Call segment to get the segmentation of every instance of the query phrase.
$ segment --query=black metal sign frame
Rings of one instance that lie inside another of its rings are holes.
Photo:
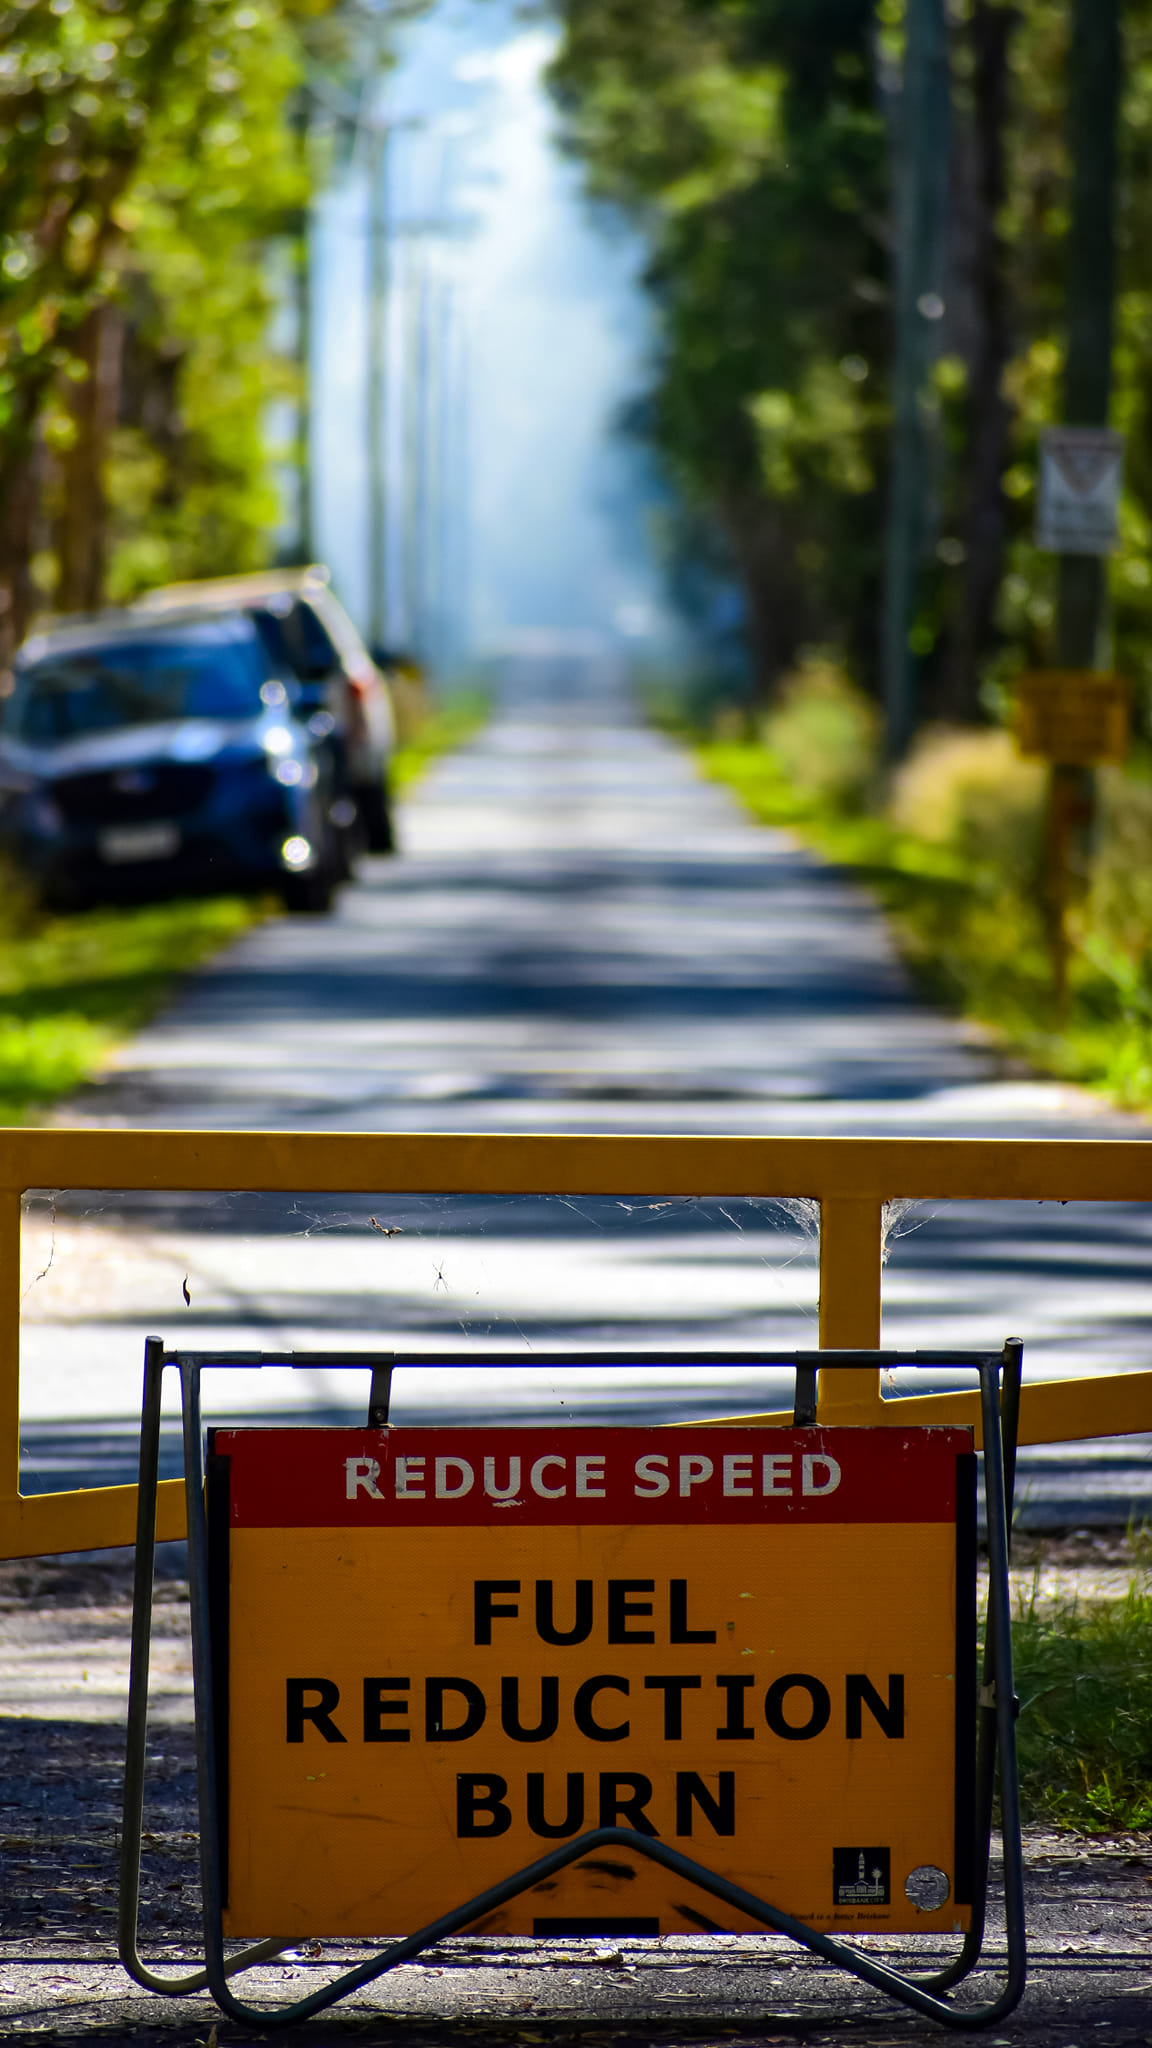
[[[769,1358],[734,1352],[675,1353],[676,1364],[790,1369],[795,1372],[794,1427],[816,1422],[816,1374],[822,1369],[961,1368],[979,1376],[990,1588],[977,1721],[972,1824],[972,1911],[970,1927],[953,1962],[932,1976],[904,1976],[873,1956],[807,1925],[668,1846],[631,1828],[598,1828],[582,1833],[425,1926],[364,1960],[307,1997],[279,2006],[249,2004],[234,1996],[228,1980],[282,1952],[289,1943],[272,1937],[227,1956],[223,1932],[222,1851],[200,1382],[204,1368],[362,1368],[370,1371],[369,1427],[387,1424],[392,1372],[406,1366],[461,1366],[460,1354],[166,1352],[161,1338],[146,1339],[118,1928],[120,1960],[136,1984],[166,1996],[184,1996],[207,1988],[228,2018],[261,2029],[284,2027],[317,2014],[593,1851],[608,1845],[639,1853],[900,2003],[953,2029],[973,2030],[995,2023],[1017,2007],[1026,1983],[1026,1946],[1008,1566],[1023,1346],[1010,1338],[999,1352],[885,1350],[796,1352]],[[162,1383],[167,1367],[179,1372],[187,1513],[204,1946],[204,1965],[183,1977],[160,1977],[139,1954],[138,1927]],[[999,1785],[1007,1969],[1001,1990],[983,2003],[959,2004],[943,1995],[969,1976],[979,1962],[984,1944],[994,1793]],[[507,1369],[582,1362],[570,1353],[477,1355],[474,1364]],[[612,1365],[667,1364],[668,1353],[612,1353]]]

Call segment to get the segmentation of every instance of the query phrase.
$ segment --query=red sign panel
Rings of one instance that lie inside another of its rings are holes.
[[[955,1459],[971,1446],[968,1431],[944,1428],[926,1431],[730,1428],[692,1429],[275,1429],[214,1432],[215,1454],[231,1458],[230,1516],[234,1528],[513,1526],[696,1524],[745,1525],[846,1522],[953,1522],[956,1505]]]

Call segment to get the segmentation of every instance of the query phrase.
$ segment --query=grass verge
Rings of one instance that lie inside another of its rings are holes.
[[[267,900],[223,897],[104,909],[46,919],[36,928],[8,938],[0,955],[0,1123],[36,1122],[50,1105],[90,1077],[113,1042],[147,1022],[178,976],[192,969],[266,913]]]
[[[870,888],[890,915],[900,949],[926,994],[989,1028],[1008,1050],[1057,1077],[1099,1089],[1125,1108],[1152,1108],[1152,991],[1145,971],[1101,930],[1085,930],[1071,960],[1069,1001],[1063,1017],[1056,1012],[1038,890],[1006,885],[1002,860],[980,857],[978,833],[961,847],[903,831],[883,814],[841,807],[832,799],[796,786],[771,748],[756,739],[716,740],[685,734],[705,775],[729,787],[760,822],[784,827]]]
[[[11,877],[0,877],[9,900],[8,927],[0,952],[0,1126],[38,1122],[53,1105],[93,1076],[112,1044],[145,1024],[169,994],[175,981],[276,909],[273,898],[226,896],[101,909],[68,916],[37,916]],[[487,702],[477,694],[452,699],[425,718],[417,735],[398,748],[393,760],[393,788],[406,791],[436,757],[467,739],[485,720]]]
[[[1065,1601],[1046,1608],[1033,1596],[1014,1617],[1016,1689],[1022,1703],[1018,1729],[1022,1796],[1025,1818],[1090,1833],[1144,1830],[1152,1826],[1152,1583],[1146,1566],[1135,1574],[1127,1594],[1119,1600]]]

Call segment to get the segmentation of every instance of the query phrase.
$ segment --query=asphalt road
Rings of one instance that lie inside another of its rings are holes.
[[[403,858],[371,863],[332,921],[270,922],[198,976],[73,1112],[109,1124],[403,1129],[1090,1134],[1138,1129],[1073,1092],[1006,1072],[979,1039],[917,1001],[867,898],[777,834],[756,829],[669,744],[629,719],[610,671],[539,662],[508,671],[502,713],[476,743],[437,769],[405,808]],[[131,1475],[141,1346],[147,1330],[197,1345],[374,1345],[591,1349],[598,1362],[569,1370],[407,1372],[397,1380],[396,1419],[488,1413],[659,1420],[777,1404],[786,1390],[767,1373],[607,1372],[613,1346],[730,1343],[771,1350],[814,1340],[817,1266],[811,1216],[776,1204],[361,1198],[103,1198],[52,1190],[30,1201],[25,1237],[25,1483],[42,1488]],[[188,2047],[216,2039],[208,2000],[165,2002],[128,1987],[112,1943],[129,1561],[116,1556],[0,1569],[6,1783],[0,1785],[0,2033]],[[478,1945],[461,1936],[286,2041],[387,2038],[405,2048],[438,2033],[490,2044],[719,2040],[926,2046],[941,2035],[769,1936]],[[975,1345],[1022,1333],[1035,1371],[1145,1364],[1152,1319],[1147,1216],[1134,1209],[956,1205],[896,1220],[886,1280],[886,1335],[910,1343]],[[1026,2005],[993,2042],[1066,2048],[1092,2034],[1126,2048],[1147,2040],[1149,1858],[1143,1838],[1086,1843],[1033,1831],[1026,1845],[1033,1976]],[[167,1555],[157,1611],[143,1935],[150,1956],[191,1952],[197,1899],[188,1657],[179,1558]],[[1152,1510],[1148,1444],[1035,1453],[1022,1469],[1029,1518],[1050,1525],[1115,1520]],[[210,1411],[362,1414],[365,1388],[357,1376],[272,1374],[206,1393]],[[257,1996],[295,1997],[327,1963],[308,1944],[259,1973]],[[926,1966],[920,1945],[895,1943],[901,1963]]]
[[[1009,1071],[979,1036],[916,998],[879,915],[856,887],[777,832],[757,827],[672,744],[637,721],[610,664],[541,657],[508,665],[498,714],[477,741],[437,767],[403,808],[401,858],[370,861],[333,918],[269,921],[199,973],[74,1107],[84,1120],[162,1126],[404,1130],[1087,1135],[1147,1133],[1079,1092]],[[397,1379],[395,1418],[500,1414],[662,1419],[777,1405],[785,1390],[765,1372],[606,1374],[612,1345],[750,1344],[768,1349],[815,1341],[816,1250],[810,1215],[773,1204],[378,1199],[33,1197],[27,1222],[24,1363],[26,1485],[46,1487],[128,1475],[143,1334],[207,1345],[441,1345],[593,1348],[602,1364],[565,1371],[407,1373]],[[1030,1370],[1041,1375],[1148,1364],[1152,1321],[1148,1212],[1129,1207],[952,1204],[895,1220],[886,1279],[885,1338],[907,1344],[975,1346],[1022,1334]],[[1022,1475],[1026,1514],[1041,1524],[1114,1521],[1152,1512],[1151,1444],[1134,1441],[1030,1455]],[[294,1407],[323,1417],[360,1408],[364,1390],[355,1375],[269,1376],[221,1392],[222,1412]]]

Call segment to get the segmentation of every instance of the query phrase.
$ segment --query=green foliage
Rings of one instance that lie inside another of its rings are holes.
[[[1007,132],[1009,187],[1002,223],[1009,254],[1016,350],[1004,380],[1013,420],[1003,486],[1009,522],[1009,542],[998,612],[999,643],[985,664],[985,703],[991,713],[1003,715],[1006,687],[1017,672],[1054,663],[1056,558],[1038,551],[1033,542],[1040,428],[1062,418],[1064,246],[1068,185],[1065,114],[1068,9],[1062,0],[1024,0],[1015,10],[1010,111]],[[1152,732],[1152,329],[1152,283],[1145,232],[1152,164],[1152,7],[1137,0],[1124,9],[1124,88],[1119,132],[1118,265],[1112,420],[1128,436],[1119,548],[1109,567],[1112,610],[1113,664],[1136,681],[1144,726]],[[950,601],[949,577],[944,574],[935,595],[939,615]]]
[[[264,560],[278,508],[268,469],[263,414],[269,402],[294,390],[294,371],[269,345],[273,287],[265,254],[270,239],[291,229],[308,187],[299,137],[287,118],[302,74],[301,53],[284,8],[266,5],[231,9],[212,39],[213,72],[188,59],[188,91],[153,134],[128,198],[118,210],[119,225],[132,236],[121,287],[131,322],[136,362],[154,387],[173,382],[178,432],[165,450],[139,400],[114,439],[109,479],[114,541],[108,595],[116,603],[159,581],[256,567]]]
[[[93,458],[91,522],[111,521],[110,594],[118,600],[164,578],[252,566],[264,556],[277,510],[262,436],[267,402],[292,390],[292,373],[270,345],[269,245],[296,232],[308,188],[308,167],[295,114],[304,67],[304,34],[335,0],[151,0],[127,9],[120,0],[16,0],[0,19],[0,571],[17,636],[27,607],[28,533],[43,515],[55,520],[76,482],[67,464],[85,435],[78,407],[86,386],[110,378],[112,425],[100,424]],[[103,307],[113,309],[117,363],[97,372],[86,321]],[[35,567],[48,594],[58,569],[42,545]]]
[[[3,337],[5,419],[11,420],[20,386],[43,371],[76,372],[67,351],[69,333],[113,283],[125,235],[135,232],[146,209],[190,207],[218,232],[266,169],[267,143],[259,135],[270,105],[277,111],[296,70],[286,44],[283,9],[260,0],[238,9],[227,0],[150,0],[131,12],[104,0],[18,0],[0,22],[0,137],[5,153],[3,181],[4,232],[0,246],[0,333]],[[252,141],[244,130],[245,94],[254,94]]]
[[[107,1035],[81,1014],[64,1012],[25,1022],[0,1019],[0,1105],[23,1107],[51,1101],[75,1088],[97,1065],[107,1043]],[[18,1120],[9,1115],[4,1121]]]
[[[877,568],[877,523],[873,492],[885,427],[882,366],[886,344],[884,272],[885,141],[871,68],[871,0],[565,0],[566,41],[553,75],[571,146],[586,162],[594,191],[633,209],[650,234],[650,282],[661,316],[657,381],[636,416],[692,507],[721,533],[748,589],[762,680],[782,670],[805,640],[864,641],[866,592]]]
[[[1089,1832],[1147,1829],[1152,1823],[1152,1590],[1146,1570],[1138,1571],[1127,1594],[1120,1601],[1064,1602],[1045,1608],[1034,1594],[1014,1619],[1015,1685],[1022,1704],[1018,1733],[1022,1799],[1026,1817]]]
[[[973,879],[979,878],[987,893],[1009,891],[1021,900],[1038,898],[1040,888],[1045,772],[1039,764],[1019,759],[1010,736],[1002,730],[959,730],[941,727],[925,730],[893,780],[887,808],[888,820],[902,833],[949,850]]]
[[[745,590],[759,681],[774,688],[807,643],[840,647],[866,685],[875,687],[891,357],[888,120],[898,132],[904,6],[899,0],[562,0],[566,38],[554,76],[571,143],[597,192],[630,208],[647,231],[661,343],[653,386],[634,412],[693,508],[696,546],[703,521],[722,536]],[[1013,676],[1054,662],[1055,560],[1033,545],[1039,429],[1061,416],[1069,172],[1067,141],[1068,0],[962,0],[948,10],[952,77],[953,235],[936,403],[929,551],[912,642],[922,661],[923,712],[973,720],[1002,716]],[[1120,548],[1110,566],[1114,666],[1138,682],[1144,733],[1152,739],[1152,278],[1145,231],[1152,186],[1152,0],[1124,7],[1113,422],[1129,436]],[[979,438],[1006,405],[991,459]]]
[[[150,112],[178,71],[189,8],[183,0],[153,0],[141,23],[98,0],[19,0],[0,20],[0,146],[4,148],[3,233],[0,243],[0,423],[10,429],[28,426],[22,396],[45,376],[73,370],[67,347],[70,332],[108,286],[108,271],[117,225],[114,215],[146,147]]]
[[[874,438],[876,407],[866,402],[860,387],[867,370],[862,358],[851,358],[836,366],[819,357],[805,368],[798,391],[770,390],[758,393],[748,405],[756,431],[764,487],[776,498],[789,498],[815,483],[848,496],[862,496],[875,489]]]
[[[763,721],[763,739],[789,783],[806,801],[849,814],[860,810],[879,770],[879,722],[874,705],[852,684],[836,661],[827,654],[808,653],[782,688],[778,705]]]

